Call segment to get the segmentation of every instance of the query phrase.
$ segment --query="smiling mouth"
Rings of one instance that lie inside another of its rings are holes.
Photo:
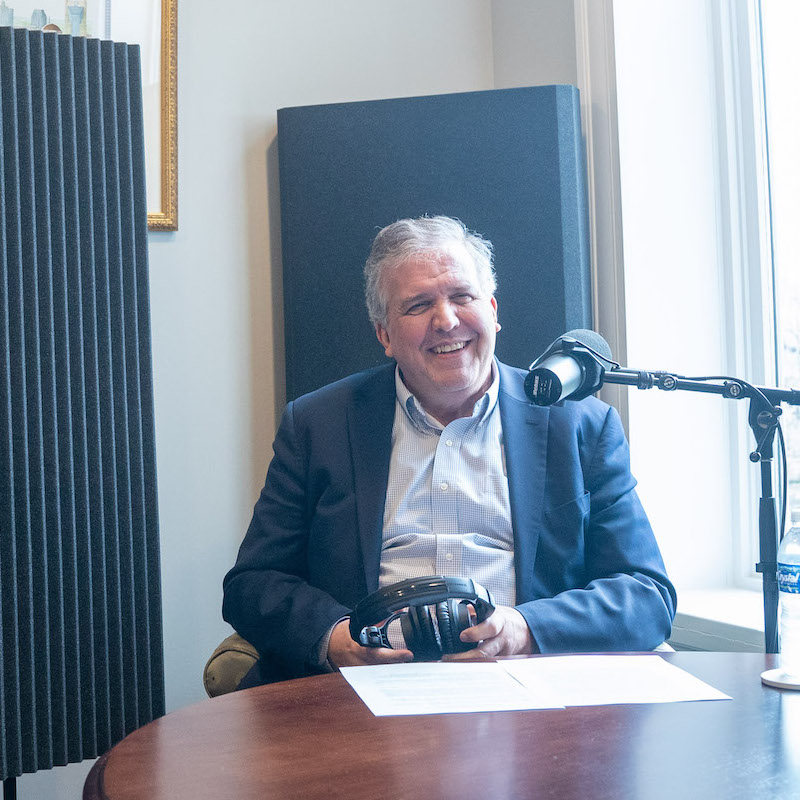
[[[434,353],[439,354],[444,354],[454,352],[463,349],[468,343],[464,341],[456,343],[440,345],[435,347],[431,348]]]

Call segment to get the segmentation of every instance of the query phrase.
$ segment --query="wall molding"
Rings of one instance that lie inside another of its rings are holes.
[[[613,10],[613,0],[574,0],[575,33],[577,70],[586,157],[588,206],[590,237],[594,328],[606,338],[616,359],[624,365],[627,357],[625,322],[625,295],[617,108]],[[620,386],[604,386],[599,396],[616,407],[627,430],[628,426],[628,388]]]

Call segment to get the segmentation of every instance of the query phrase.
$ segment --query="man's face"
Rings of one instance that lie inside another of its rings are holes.
[[[455,242],[440,249],[413,256],[387,272],[383,280],[384,296],[388,299],[386,325],[376,324],[376,333],[388,356],[396,359],[407,387],[418,399],[424,408],[445,425],[457,417],[471,414],[475,403],[490,385],[496,334],[500,327],[497,323],[497,301],[482,289],[474,259],[463,245]]]

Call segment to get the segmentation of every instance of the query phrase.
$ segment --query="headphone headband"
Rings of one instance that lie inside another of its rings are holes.
[[[403,608],[422,605],[432,605],[452,599],[466,600],[474,605],[479,622],[485,620],[494,610],[494,602],[489,592],[482,586],[471,579],[454,576],[425,576],[405,580],[379,590],[360,601],[351,615],[349,626],[351,637],[358,642],[363,629],[377,624]]]

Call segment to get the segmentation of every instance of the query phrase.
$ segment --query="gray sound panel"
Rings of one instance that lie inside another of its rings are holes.
[[[3,598],[0,613],[0,775],[3,779],[99,755],[131,731],[164,712],[160,576],[156,490],[140,55],[138,46],[0,27],[0,592]]]
[[[362,269],[376,230],[402,217],[442,214],[456,217],[491,240],[495,246],[501,330],[496,349],[501,360],[524,368],[558,335],[573,328],[591,328],[591,297],[584,169],[578,90],[570,86],[536,87],[280,109],[278,125],[286,353],[287,398],[291,399],[336,379],[386,360],[365,314]]]

